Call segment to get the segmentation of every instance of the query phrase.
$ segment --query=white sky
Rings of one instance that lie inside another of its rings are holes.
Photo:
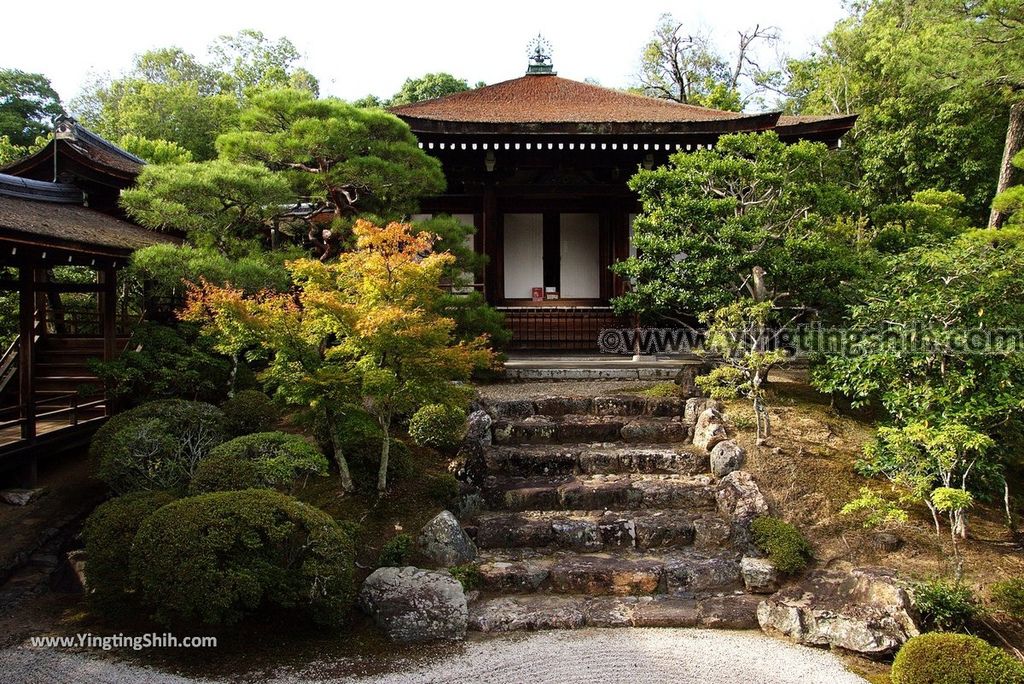
[[[133,55],[151,48],[176,45],[201,56],[213,38],[245,28],[257,28],[273,38],[288,36],[305,56],[304,66],[320,79],[322,94],[354,99],[370,92],[387,98],[398,89],[406,77],[444,70],[473,82],[492,83],[524,74],[527,42],[540,31],[552,44],[556,72],[573,79],[594,78],[608,87],[628,86],[637,66],[639,54],[662,12],[669,12],[688,25],[710,27],[723,48],[732,49],[736,30],[759,22],[781,28],[786,55],[805,55],[844,13],[841,0],[673,0],[415,0],[401,3],[393,0],[287,0],[235,2],[220,0],[123,1],[5,0],[0,8],[0,66],[47,74],[65,103],[77,94],[91,72],[117,74],[128,66]]]

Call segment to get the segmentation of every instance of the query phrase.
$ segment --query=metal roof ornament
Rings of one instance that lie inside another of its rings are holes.
[[[528,56],[529,62],[527,72],[528,75],[546,74],[553,75],[555,74],[551,55],[552,49],[550,42],[545,39],[539,32],[538,35],[528,43]]]

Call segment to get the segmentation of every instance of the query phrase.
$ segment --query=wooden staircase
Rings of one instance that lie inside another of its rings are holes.
[[[34,384],[33,400],[39,414],[64,409],[69,409],[79,404],[88,403],[88,407],[82,409],[78,419],[84,420],[105,415],[105,403],[96,404],[94,401],[104,399],[102,382],[90,368],[90,361],[103,358],[103,338],[97,337],[44,336],[37,341],[33,366]],[[123,348],[128,338],[118,338],[118,349]]]

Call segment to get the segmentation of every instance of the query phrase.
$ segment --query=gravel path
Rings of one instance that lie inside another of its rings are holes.
[[[689,683],[720,684],[866,684],[864,680],[846,670],[839,659],[825,651],[801,647],[750,632],[729,632],[692,629],[612,629],[604,630],[555,631],[474,638],[455,648],[450,655],[432,658],[426,663],[409,660],[398,660],[392,673],[353,679],[352,669],[337,662],[317,662],[298,670],[278,670],[263,682],[351,682],[355,684],[416,684],[469,682],[491,684],[592,684],[602,682],[637,684]],[[198,681],[123,663],[72,653],[11,649],[0,651],[0,679],[8,684],[69,684],[83,682],[102,684],[194,684]]]

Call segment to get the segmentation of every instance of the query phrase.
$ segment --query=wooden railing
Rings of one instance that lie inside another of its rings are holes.
[[[592,306],[545,306],[541,307],[515,306],[496,308],[505,315],[506,323],[512,333],[511,348],[519,350],[554,350],[597,351],[599,347],[598,336],[602,329],[622,326],[621,320],[610,307]]]
[[[83,402],[79,393],[68,393],[51,397],[44,400],[11,406],[0,409],[0,432],[18,426],[21,440],[34,439],[38,434],[39,423],[57,421],[60,416],[67,416],[66,424],[51,427],[47,432],[64,427],[71,427],[87,422],[105,417],[105,412],[101,410],[107,401],[103,398]],[[97,409],[96,414],[83,416],[90,409]]]

